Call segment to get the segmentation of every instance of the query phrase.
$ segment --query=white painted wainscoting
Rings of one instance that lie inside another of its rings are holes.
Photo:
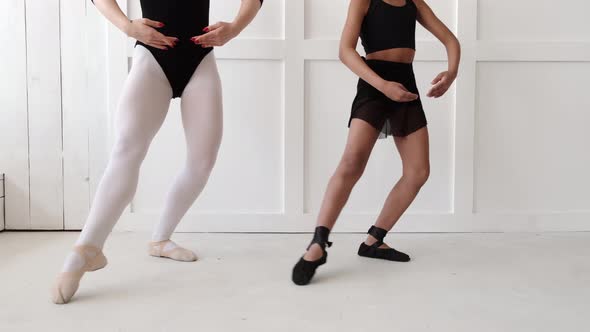
[[[590,9],[588,1],[570,0],[555,6],[555,1],[459,0],[429,2],[439,17],[457,33],[464,49],[460,77],[448,95],[438,100],[424,99],[431,136],[432,172],[430,180],[399,226],[398,231],[560,231],[590,230],[590,159],[588,152],[590,111],[590,23],[584,16]],[[181,224],[180,231],[311,231],[326,184],[344,147],[351,102],[355,93],[356,77],[337,60],[338,40],[349,0],[267,0],[256,22],[228,46],[215,50],[224,86],[225,134],[218,162],[207,188]],[[7,228],[80,228],[106,161],[108,148],[112,144],[110,116],[115,110],[120,89],[128,72],[133,43],[112,27],[107,27],[91,5],[69,0],[5,0],[0,6],[1,12],[13,13],[1,27],[23,32],[0,37],[6,44],[17,45],[15,52],[6,54],[10,81],[2,96],[2,117],[0,121],[0,168],[7,172]],[[157,136],[144,165],[138,193],[118,227],[127,230],[147,230],[157,221],[168,186],[185,158],[178,103],[174,102],[162,131]],[[392,141],[379,141],[370,162],[335,230],[340,231],[365,231],[372,222],[388,192],[400,174],[400,163]],[[424,96],[433,77],[446,68],[444,47],[420,27],[415,68],[419,86]],[[212,0],[212,21],[231,19],[241,0]],[[140,15],[138,0],[119,2],[132,18]],[[50,19],[61,24],[60,30],[45,21]],[[42,31],[46,38],[35,36]]]

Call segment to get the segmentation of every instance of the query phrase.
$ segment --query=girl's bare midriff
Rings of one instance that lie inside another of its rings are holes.
[[[406,63],[412,63],[414,59],[415,54],[415,50],[410,48],[396,48],[394,49],[390,49],[374,52],[366,55],[366,59],[371,60],[380,60],[393,62]]]

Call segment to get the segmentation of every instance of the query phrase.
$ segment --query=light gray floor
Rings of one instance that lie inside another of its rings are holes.
[[[111,238],[105,251],[110,263],[106,269],[86,275],[75,301],[65,306],[57,306],[50,303],[47,291],[77,233],[1,233],[0,241],[0,331],[281,331],[405,331],[493,332],[520,331],[590,331],[590,233],[504,234],[399,234],[390,236],[391,243],[413,255],[413,262],[405,264],[369,260],[357,257],[355,253],[362,235],[342,234],[333,235],[334,246],[331,250],[328,264],[320,269],[314,283],[307,287],[296,287],[290,281],[290,271],[311,235],[179,234],[176,240],[198,251],[200,262],[182,263],[148,257],[145,253],[146,233],[118,233]]]

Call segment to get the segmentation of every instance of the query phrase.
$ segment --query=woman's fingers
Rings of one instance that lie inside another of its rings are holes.
[[[222,45],[218,40],[213,38],[210,35],[209,38],[203,38],[204,35],[200,37],[195,37],[191,38],[191,41],[196,44],[201,46],[204,48],[216,46],[222,46]]]
[[[178,43],[178,38],[174,37],[170,37],[166,36],[165,39],[169,42],[173,44],[172,48],[173,47],[176,46],[177,41]]]
[[[433,80],[431,83],[433,85],[437,83],[443,79],[444,75],[444,73],[439,73]]]
[[[406,98],[410,99],[410,101],[412,101],[418,99],[418,95],[410,92],[407,92],[405,95]]]
[[[433,88],[431,88],[427,94],[428,97],[433,97],[438,91],[437,89]]]
[[[444,86],[440,86],[436,88],[432,88],[428,93],[427,96],[437,98],[442,96],[448,89],[448,87]]]
[[[442,78],[438,79],[436,83],[433,84],[432,89],[437,89],[442,86],[446,84],[446,81],[443,76]]]
[[[160,39],[155,39],[151,41],[147,44],[149,45],[160,49],[167,50],[171,47],[167,41]]]
[[[204,46],[202,47],[220,46],[224,45],[230,40],[234,37],[234,31],[231,24],[224,22],[218,22],[203,29],[205,34],[191,38],[191,40],[196,44]]]
[[[409,102],[418,99],[418,95],[415,94],[410,92],[403,92],[398,99],[399,102]]]
[[[165,45],[161,44],[153,43],[147,43],[147,45],[148,45],[155,48],[163,50],[167,50],[168,49]]]
[[[451,85],[454,80],[454,76],[449,76],[448,72],[439,73],[431,83],[433,85],[427,94],[428,97],[438,98],[442,96],[447,92]]]
[[[164,46],[169,46],[168,43],[165,42],[161,40],[155,40],[153,41],[152,42],[152,43],[157,45]]]
[[[204,32],[209,32],[217,29],[221,27],[222,26],[221,22],[218,22],[214,24],[208,26],[203,29]]]
[[[399,88],[406,92],[409,92],[405,87],[403,84],[399,83],[398,84]]]
[[[190,39],[194,42],[194,43],[202,45],[210,45],[215,44],[216,34],[213,30],[200,36],[196,36]]]
[[[446,83],[444,79],[441,79],[440,81],[433,85],[428,94],[429,98],[430,96],[434,96],[438,94],[441,94],[441,91],[446,91],[447,87],[446,88]]]
[[[141,19],[141,21],[144,24],[154,28],[160,28],[164,26],[165,25],[161,22],[155,21],[145,18]]]
[[[157,41],[161,42],[165,44],[170,47],[174,47],[175,43],[172,39],[170,39],[161,33],[157,32],[156,32],[154,36],[154,40]]]

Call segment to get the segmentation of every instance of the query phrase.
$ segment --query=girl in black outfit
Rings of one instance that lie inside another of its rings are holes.
[[[390,193],[374,225],[369,229],[367,238],[360,246],[358,252],[359,256],[403,262],[410,261],[409,256],[386,245],[382,240],[410,205],[429,176],[429,143],[426,117],[423,110],[412,67],[415,51],[415,29],[417,21],[437,37],[445,46],[448,54],[448,70],[436,75],[427,96],[437,98],[447,91],[457,76],[460,58],[460,46],[456,37],[436,16],[424,0],[351,0],[347,19],[340,42],[340,60],[360,77],[350,117],[348,139],[343,156],[328,185],[320,211],[314,236],[305,254],[293,268],[292,281],[298,285],[305,285],[310,282],[317,268],[327,262],[326,246],[331,247],[328,237],[354,186],[361,176],[377,139],[392,135],[403,164],[403,174]],[[362,58],[355,50],[360,36],[367,56]]]

